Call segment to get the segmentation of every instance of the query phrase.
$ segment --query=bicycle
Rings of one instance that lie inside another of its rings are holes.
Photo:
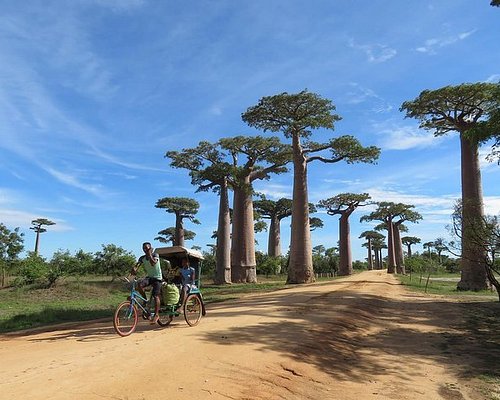
[[[135,330],[139,321],[139,314],[142,310],[142,318],[146,320],[152,320],[156,314],[151,313],[151,308],[152,296],[148,299],[144,297],[136,289],[138,281],[136,277],[131,281],[127,278],[122,279],[130,284],[131,289],[128,299],[118,305],[114,315],[113,324],[115,330],[120,336],[124,337],[132,334]],[[197,325],[205,313],[205,309],[201,293],[198,288],[193,287],[188,294],[183,302],[178,301],[174,304],[163,304],[160,306],[158,324],[163,327],[167,326],[172,322],[173,318],[180,315],[179,309],[182,309],[186,323],[191,326]],[[161,297],[163,300],[163,291],[164,287],[167,283],[163,281]]]

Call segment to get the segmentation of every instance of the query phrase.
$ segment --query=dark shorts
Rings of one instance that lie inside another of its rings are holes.
[[[152,296],[156,296],[160,295],[161,289],[161,280],[159,280],[155,278],[145,277],[139,283],[141,287],[153,286],[152,287]]]

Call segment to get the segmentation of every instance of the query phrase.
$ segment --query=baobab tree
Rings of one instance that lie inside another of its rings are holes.
[[[175,244],[175,236],[176,228],[174,227],[169,227],[158,232],[158,236],[153,239],[164,244],[171,244],[173,247]],[[185,229],[184,230],[184,240],[193,240],[196,235],[195,232]]]
[[[349,218],[351,215],[358,207],[366,205],[366,201],[371,197],[366,193],[359,194],[349,193],[343,193],[333,197],[319,201],[318,207],[326,209],[327,215],[340,215],[339,224],[339,255],[340,253],[338,276],[345,276],[353,274],[350,238],[350,231]]]
[[[197,147],[184,149],[180,152],[176,151],[168,151],[165,156],[171,159],[171,166],[175,168],[183,168],[188,170],[191,177],[191,183],[198,187],[197,191],[213,191],[219,195],[219,206],[217,231],[215,236],[216,240],[216,268],[214,280],[215,284],[231,284],[230,236],[231,225],[230,218],[229,196],[230,180],[232,165],[225,160],[227,154],[221,150],[218,143],[214,144],[205,141],[201,141]]]
[[[369,231],[365,231],[360,234],[359,238],[363,238],[367,240],[366,246],[368,251],[367,259],[368,261],[368,267],[369,271],[374,269],[373,264],[373,259],[372,252],[373,248],[372,241],[375,239],[383,239],[385,235],[383,235],[378,232],[371,230],[367,230]]]
[[[36,236],[34,252],[37,256],[38,255],[39,249],[39,242],[40,234],[45,232],[48,230],[42,227],[45,226],[51,226],[56,224],[56,223],[52,221],[45,218],[37,218],[39,219],[32,220],[31,223],[33,226],[29,228],[33,230],[36,232]]]
[[[387,273],[394,273],[396,269],[396,258],[394,242],[394,227],[393,220],[396,215],[393,206],[394,208],[395,203],[391,202],[378,202],[377,204],[378,206],[376,210],[369,214],[361,217],[360,220],[361,222],[378,220],[383,222],[388,232],[387,238],[388,258],[388,264]]]
[[[408,257],[412,257],[412,251],[411,246],[415,244],[417,244],[421,242],[421,239],[417,237],[411,236],[405,236],[401,238],[402,245],[403,244],[407,246],[407,255]]]
[[[438,261],[440,265],[442,262],[442,256],[441,256],[443,251],[447,250],[447,247],[445,239],[440,237],[441,238],[437,238],[434,242],[434,247],[436,251],[438,256]]]
[[[428,255],[429,259],[432,259],[432,249],[434,246],[434,241],[431,241],[423,243],[423,248],[428,250]]]
[[[199,208],[199,203],[194,199],[183,197],[166,197],[158,200],[155,207],[165,209],[166,213],[171,213],[175,215],[175,236],[174,245],[181,246],[185,246],[184,220],[187,219],[195,224],[199,224],[199,222],[195,217],[196,214]]]
[[[377,270],[383,269],[383,262],[382,249],[387,249],[387,245],[384,242],[385,237],[381,234],[382,238],[376,238],[372,239],[371,243],[375,254],[375,265]]]
[[[289,145],[282,144],[278,137],[264,137],[260,136],[250,137],[239,136],[230,138],[224,138],[219,141],[221,148],[229,153],[232,160],[231,176],[233,193],[233,214],[231,256],[231,276],[232,282],[247,283],[257,282],[255,252],[254,211],[253,206],[253,182],[257,180],[269,179],[270,174],[280,174],[288,171],[286,165],[291,161],[291,149]]]
[[[415,100],[402,103],[400,110],[405,112],[407,117],[418,119],[421,128],[433,131],[436,137],[454,131],[459,133],[461,153],[462,224],[462,234],[461,279],[456,287],[460,290],[480,290],[488,288],[483,249],[475,244],[469,238],[477,221],[481,221],[484,214],[480,164],[479,159],[479,146],[481,142],[498,133],[497,126],[489,121],[492,117],[497,118],[500,108],[499,83],[474,83],[455,86],[448,86],[435,90],[424,90]]]
[[[394,207],[395,218],[393,218],[393,222],[394,226],[393,230],[397,273],[405,273],[404,259],[404,255],[402,246],[402,242],[400,233],[402,230],[407,231],[407,227],[403,227],[403,222],[407,222],[418,223],[422,218],[421,214],[411,209],[415,206],[401,203],[397,203]]]
[[[378,158],[380,151],[377,147],[363,147],[356,138],[349,136],[343,136],[331,139],[328,143],[318,143],[306,140],[311,136],[312,130],[322,128],[333,129],[335,122],[341,119],[335,112],[335,107],[331,101],[306,90],[299,93],[291,94],[285,92],[280,94],[261,98],[258,104],[249,108],[242,116],[243,121],[252,127],[273,132],[282,132],[285,137],[292,139],[294,177],[293,184],[293,202],[290,253],[287,283],[306,283],[314,281],[311,240],[309,221],[307,174],[307,164],[316,161],[327,163],[336,163],[342,161],[349,163],[356,163],[360,162],[373,163]],[[331,151],[329,156],[322,155],[324,151]]]
[[[268,242],[268,256],[275,257],[281,256],[281,228],[280,226],[281,220],[291,215],[292,211],[292,199],[282,198],[276,201],[268,199],[263,195],[261,200],[254,200],[254,209],[259,213],[261,217],[270,220]]]
[[[229,195],[228,191],[233,188],[234,184],[233,172],[233,164],[228,161],[229,157],[229,153],[221,148],[220,142],[214,143],[203,141],[195,148],[182,149],[182,152],[171,151],[166,153],[166,157],[172,158],[171,166],[178,168],[184,168],[189,170],[193,185],[198,186],[197,192],[211,190],[219,195],[219,206],[217,232],[214,237],[216,240],[216,271],[214,281],[217,284],[224,284],[231,283],[231,211],[229,205]]]

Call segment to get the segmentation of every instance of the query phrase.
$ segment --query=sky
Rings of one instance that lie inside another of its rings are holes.
[[[143,241],[155,242],[158,231],[174,225],[174,216],[154,207],[157,200],[164,197],[192,197],[200,203],[199,226],[186,222],[186,228],[196,232],[196,239],[185,244],[207,248],[217,224],[218,199],[215,193],[197,193],[186,171],[171,168],[165,151],[194,147],[202,140],[216,142],[219,138],[240,135],[271,135],[249,127],[241,120],[241,114],[265,96],[306,89],[332,101],[342,119],[333,130],[316,130],[311,139],[320,141],[346,134],[355,136],[365,146],[375,145],[382,149],[377,165],[308,164],[310,203],[346,192],[369,193],[373,201],[391,201],[413,204],[424,220],[408,226],[407,235],[420,237],[422,243],[449,236],[447,229],[455,200],[460,197],[460,153],[457,133],[436,138],[398,110],[403,102],[417,97],[424,90],[470,82],[498,82],[500,78],[500,8],[491,7],[488,0],[363,1],[359,0],[193,0],[189,2],[141,0],[27,0],[20,2],[0,0],[0,222],[25,233],[25,250],[34,250],[35,234],[30,228],[32,219],[45,218],[55,222],[40,238],[40,254],[48,258],[57,250],[96,252],[111,242],[139,256]],[[483,161],[491,146],[481,147],[483,189],[486,213],[500,213],[500,165]],[[272,199],[292,196],[292,172],[255,184],[255,190]],[[324,220],[324,228],[312,232],[313,245],[336,246],[338,239],[338,218],[321,213],[314,215]],[[360,217],[371,210],[363,206],[350,217],[353,259],[366,257],[359,234],[375,224],[359,223]],[[288,251],[290,218],[282,221],[282,248]],[[267,250],[267,233],[257,234],[258,250]]]

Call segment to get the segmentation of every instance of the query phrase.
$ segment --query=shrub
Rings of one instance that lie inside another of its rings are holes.
[[[44,258],[34,253],[30,253],[20,264],[20,268],[18,273],[18,277],[14,280],[14,285],[20,286],[37,283],[44,281],[48,273],[48,266]]]

